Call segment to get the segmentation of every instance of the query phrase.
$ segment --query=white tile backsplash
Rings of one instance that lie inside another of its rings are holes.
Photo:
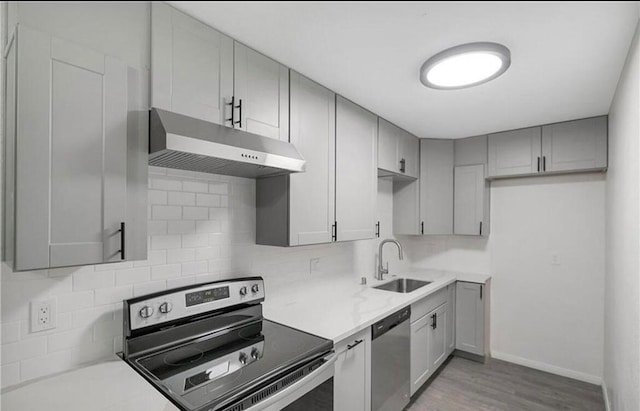
[[[196,283],[250,275],[262,275],[270,289],[310,274],[309,259],[320,258],[321,272],[350,272],[355,265],[354,259],[363,257],[366,261],[357,265],[363,270],[372,271],[373,251],[377,243],[374,239],[354,247],[354,242],[288,248],[255,246],[255,180],[154,167],[149,167],[148,260],[16,273],[3,264],[2,277],[2,348],[1,367],[3,387],[64,370],[109,356],[122,347],[122,299]],[[29,301],[53,295],[58,299],[57,329],[31,334],[29,327]]]

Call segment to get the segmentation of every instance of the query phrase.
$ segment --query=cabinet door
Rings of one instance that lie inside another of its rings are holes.
[[[411,324],[410,357],[411,359],[410,374],[411,383],[410,388],[410,395],[412,395],[421,387],[431,374],[432,370],[429,354],[430,350],[429,345],[429,341],[431,333],[432,321],[432,313],[425,315],[415,322]]]
[[[532,174],[539,172],[539,164],[541,153],[541,127],[529,128],[493,134],[488,135],[488,177],[509,176]]]
[[[421,233],[427,235],[445,235],[453,233],[453,210],[454,202],[453,167],[454,153],[452,140],[422,139],[420,143],[420,215]]]
[[[393,233],[397,235],[421,235],[420,215],[419,181],[401,181],[395,180],[393,184]]]
[[[402,174],[409,177],[418,178],[419,170],[419,139],[401,129],[398,147],[398,164],[400,164]]]
[[[444,303],[431,313],[426,315],[432,320],[429,332],[429,339],[428,343],[429,351],[429,358],[430,368],[435,371],[446,359],[448,355],[447,344],[448,322],[449,312],[447,303]]]
[[[607,167],[607,116],[598,117],[566,122],[544,126],[542,128],[542,148],[543,162],[542,171],[557,171],[580,170],[599,169]]]
[[[289,106],[289,72],[286,67],[271,59],[235,41],[234,48],[234,93],[236,106],[241,106],[234,112],[241,123],[235,126],[251,133],[285,141],[289,138],[288,120]]]
[[[456,312],[455,314],[456,298],[456,284],[454,283],[447,286],[448,296],[447,304],[448,306],[447,327],[446,334],[446,339],[447,353],[450,354],[455,348],[455,320]]]
[[[336,205],[337,241],[344,241],[375,238],[377,191],[377,170],[376,166],[377,152],[377,117],[371,113],[338,95],[336,111]]]
[[[231,115],[231,107],[227,106],[233,93],[233,40],[217,31],[161,2],[152,2],[152,42],[151,46],[152,62],[152,106],[194,117],[219,124],[232,125],[225,119]]]
[[[302,173],[295,173],[290,176],[290,189],[289,193],[290,209],[290,245],[300,245],[332,242],[332,229],[335,219],[335,93],[292,71],[291,76],[291,97],[290,142],[294,144],[306,161],[306,171]]]
[[[398,153],[399,139],[399,133],[400,129],[382,118],[378,118],[378,123],[378,169],[380,169],[396,173],[399,173]]]
[[[367,331],[351,338],[343,344],[336,344],[337,359],[335,364],[334,387],[334,409],[337,411],[365,411],[370,409],[370,369],[370,361],[367,360],[370,355],[370,333],[368,329]]]
[[[479,355],[484,355],[485,350],[484,343],[484,302],[482,298],[483,284],[464,282],[457,282],[456,291],[456,349]]]
[[[485,203],[485,192],[484,169],[484,165],[475,165],[471,166],[465,166],[455,167],[454,172],[454,234],[459,235],[482,235],[486,225],[483,229],[483,223]]]
[[[98,263],[120,260],[120,224],[126,217],[127,105],[127,66],[115,59],[21,26],[18,35],[18,89],[16,167],[16,270],[22,270]]]

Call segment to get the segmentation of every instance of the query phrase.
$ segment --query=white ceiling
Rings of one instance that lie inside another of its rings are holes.
[[[171,2],[174,6],[313,79],[420,137],[456,138],[607,113],[638,19],[637,2],[277,2],[199,2]],[[508,47],[512,54],[512,64],[508,71],[496,80],[474,88],[452,91],[431,90],[421,85],[418,74],[421,64],[433,54],[455,45],[477,41],[498,42]]]

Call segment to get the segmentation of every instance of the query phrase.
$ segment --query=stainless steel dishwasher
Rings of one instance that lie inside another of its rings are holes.
[[[410,325],[409,321],[410,315],[410,305],[376,323],[372,327],[372,360],[371,385],[372,411],[401,411],[409,403],[410,395]]]

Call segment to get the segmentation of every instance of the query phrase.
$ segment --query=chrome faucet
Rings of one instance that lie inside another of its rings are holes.
[[[378,266],[376,280],[383,280],[383,276],[388,273],[388,261],[386,268],[383,265],[382,251],[384,243],[394,243],[398,247],[399,259],[403,261],[403,252],[402,245],[396,240],[390,239],[386,239],[381,241],[379,245],[378,260]]]

